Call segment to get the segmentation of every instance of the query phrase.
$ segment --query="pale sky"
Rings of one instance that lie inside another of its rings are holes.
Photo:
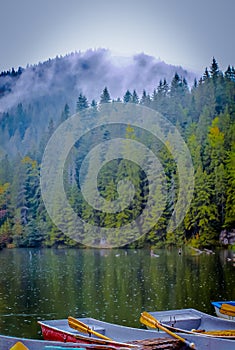
[[[226,69],[228,64],[235,65],[235,25],[234,21],[235,5],[235,0],[114,0],[1,0],[0,7],[0,71],[36,63],[75,51],[84,51],[90,48],[108,48],[116,55],[130,55],[142,52],[157,57],[169,64],[181,65],[185,68],[196,71],[202,74],[206,66],[210,65],[214,55],[222,71]]]

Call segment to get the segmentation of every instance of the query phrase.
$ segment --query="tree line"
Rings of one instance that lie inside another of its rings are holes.
[[[167,118],[178,128],[190,151],[194,167],[195,186],[192,203],[181,225],[172,233],[165,232],[177,199],[178,187],[176,165],[172,156],[160,142],[155,145],[156,151],[161,160],[167,180],[168,199],[161,218],[150,231],[129,246],[141,247],[147,244],[162,246],[190,244],[196,247],[210,247],[218,245],[221,230],[231,230],[235,228],[235,107],[235,69],[229,65],[225,73],[221,71],[214,57],[210,66],[199,80],[195,80],[191,90],[185,78],[176,73],[169,84],[165,79],[160,81],[158,85],[150,95],[145,89],[140,97],[135,90],[131,91],[127,90],[123,97],[116,99],[117,102],[141,104],[157,111]],[[0,162],[0,246],[14,245],[18,247],[63,246],[81,246],[61,232],[53,223],[47,213],[42,198],[40,188],[40,166],[43,152],[47,143],[57,126],[70,117],[70,105],[66,103],[60,115],[49,118],[47,129],[41,133],[40,137],[30,151],[23,146],[28,142],[32,144],[33,135],[26,133],[32,122],[29,111],[32,106],[25,106],[21,102],[14,110],[4,114],[0,122],[1,133],[17,139],[21,149],[14,158],[6,153]],[[99,175],[98,187],[104,199],[112,201],[117,197],[117,184],[124,176],[134,180],[135,196],[130,206],[117,214],[105,214],[91,208],[82,196],[79,185],[79,170],[87,149],[97,142],[97,137],[104,141],[112,138],[112,131],[107,128],[98,130],[75,146],[67,164],[64,179],[67,196],[74,210],[86,221],[106,227],[120,227],[137,217],[146,203],[148,195],[148,181],[144,173],[137,165],[122,159],[108,163]],[[103,103],[112,103],[112,98],[107,87],[105,87],[98,102],[93,99],[90,103],[82,91],[75,102],[77,112],[83,113],[87,111],[93,119]],[[141,140],[143,137],[145,143],[151,145],[156,142],[147,135],[142,136],[139,131],[127,126],[121,131],[126,138]],[[63,221],[63,214],[58,220]]]

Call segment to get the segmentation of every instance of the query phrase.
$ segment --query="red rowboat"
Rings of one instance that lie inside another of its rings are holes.
[[[140,348],[148,342],[150,342],[154,349],[160,349],[163,344],[170,349],[186,349],[188,345],[193,343],[196,345],[196,349],[219,350],[223,349],[230,350],[234,350],[235,342],[232,340],[222,339],[196,334],[189,334],[175,333],[186,339],[187,344],[184,344],[175,339],[167,337],[166,333],[164,332],[127,327],[105,322],[92,318],[80,318],[76,320],[90,329],[90,334],[85,334],[86,332],[85,328],[81,327],[80,330],[69,327],[68,319],[58,320],[40,321],[38,322],[41,326],[43,336],[45,340],[50,340],[64,342],[64,343],[68,342],[84,344],[102,345],[111,349],[118,349],[122,348],[129,349],[134,347],[136,348]],[[96,332],[100,336],[95,336]],[[106,337],[106,340],[100,337]]]

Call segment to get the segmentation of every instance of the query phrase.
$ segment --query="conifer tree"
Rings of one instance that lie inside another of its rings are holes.
[[[205,71],[203,75],[203,79],[202,77],[203,81],[205,81],[210,78],[210,75],[207,67],[206,66]]]
[[[179,88],[182,84],[182,81],[180,77],[177,72],[176,72],[171,82],[170,93],[171,96],[173,97],[178,95],[179,93]]]
[[[80,93],[77,101],[76,108],[76,112],[80,112],[84,110],[89,107],[88,101],[86,97],[86,96],[81,93]]]
[[[151,100],[150,95],[146,93],[146,90],[143,90],[143,93],[141,98],[140,103],[141,104],[148,107],[150,106]]]
[[[226,172],[227,179],[226,198],[225,219],[224,227],[230,229],[234,228],[235,226],[235,204],[234,206],[235,200],[235,148],[235,143],[233,139],[231,150],[228,154],[226,161],[226,166],[227,174]],[[233,127],[233,131],[235,132],[235,127]]]
[[[132,102],[132,95],[129,90],[127,90],[123,98],[123,102],[125,103]]]
[[[167,82],[165,78],[163,81],[162,88],[163,95],[166,97],[167,96],[169,91],[169,87]]]
[[[216,204],[212,203],[213,191],[213,186],[210,178],[205,171],[203,171],[201,166],[199,166],[196,172],[195,177],[195,187],[194,196],[193,200],[191,204],[190,211],[186,215],[184,221],[186,229],[190,231],[192,237],[197,237],[198,240],[197,243],[198,246],[209,246],[215,244],[216,239],[218,239],[218,234],[216,231],[216,223],[218,222],[217,213],[218,215]]]
[[[70,109],[68,104],[66,103],[63,110],[61,114],[60,123],[62,123],[69,118],[70,114]]]
[[[225,78],[231,81],[235,82],[235,71],[233,65],[231,68],[230,64],[225,72]]]
[[[100,97],[100,104],[106,103],[110,103],[111,99],[109,92],[107,87],[105,87]]]
[[[91,107],[89,113],[90,111],[90,116],[94,118],[97,116],[98,112],[98,106],[97,102],[93,99],[90,106]]]
[[[211,77],[214,78],[218,77],[219,73],[220,73],[218,64],[215,58],[213,57],[212,63],[210,67],[210,69]]]
[[[53,119],[51,118],[49,121],[47,135],[48,135],[48,139],[51,137],[55,130],[54,123]]]
[[[139,102],[139,98],[137,93],[136,90],[134,90],[132,96],[132,102],[136,104],[140,103]]]
[[[93,99],[91,103],[91,108],[95,110],[97,110],[97,102]]]

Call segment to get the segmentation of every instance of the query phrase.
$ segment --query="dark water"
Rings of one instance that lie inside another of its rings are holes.
[[[159,257],[150,257],[149,250],[99,250],[87,249],[83,250],[69,249],[58,250],[48,249],[41,250],[25,249],[6,249],[0,252],[0,334],[41,338],[40,328],[37,324],[37,320],[43,319],[66,318],[70,315],[75,317],[90,316],[108,321],[136,327],[140,326],[139,317],[142,310],[150,311],[192,307],[214,315],[210,300],[235,300],[235,267],[233,262],[226,259],[233,256],[233,251],[220,251],[212,255],[202,254],[194,257],[189,249],[179,256],[177,250],[160,250],[155,252]]]

